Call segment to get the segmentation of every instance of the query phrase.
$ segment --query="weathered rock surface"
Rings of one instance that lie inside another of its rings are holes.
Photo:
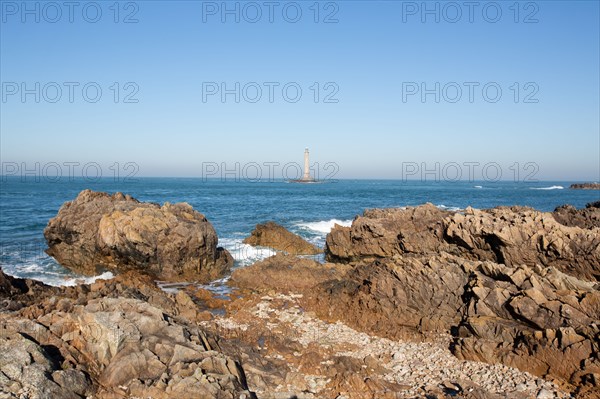
[[[157,204],[140,202],[128,195],[103,193],[83,190],[75,200],[64,204],[59,211],[57,216],[50,220],[44,232],[49,248],[47,252],[61,264],[77,272],[89,275],[98,274],[98,267],[118,271],[137,270],[164,280],[208,281],[223,276],[234,262],[227,250],[217,247],[217,236],[214,229],[204,216],[185,203],[173,204],[165,203],[162,207]]]
[[[323,319],[333,321],[340,320],[352,327],[391,339],[405,338],[418,336],[422,332],[449,332],[452,327],[459,324],[463,305],[462,294],[468,281],[468,272],[475,267],[472,262],[445,254],[428,257],[411,256],[395,259],[384,259],[368,263],[358,264],[342,278],[322,283],[306,294],[310,309],[315,311]]]
[[[365,210],[364,215],[356,218],[350,227],[336,225],[327,236],[325,253],[327,260],[334,262],[350,262],[362,260],[366,261],[412,253],[436,253],[447,247],[443,241],[444,227],[442,220],[452,213],[438,209],[432,203],[417,207],[390,209],[379,209]]]
[[[555,267],[567,273],[581,278],[600,280],[600,227],[586,228],[561,224],[552,214],[521,207],[502,207],[486,210],[467,209],[463,212],[450,212],[441,210],[430,204],[404,209],[369,210],[355,219],[351,227],[335,226],[326,239],[326,258],[331,261],[342,262],[370,261],[380,258],[391,258],[412,254],[431,254],[446,252],[474,260],[488,260],[512,266],[524,264],[532,267],[537,264]],[[598,217],[597,208],[589,208],[588,214],[580,217],[591,217],[590,222],[586,222],[586,227]]]
[[[553,214],[554,218],[560,223],[566,226],[574,226],[587,229],[600,228],[600,201],[590,203],[586,204],[586,207],[582,209],[578,209],[570,205],[564,205],[556,208]]]
[[[600,331],[598,324],[600,317],[600,295],[598,283],[585,282],[565,274],[554,268],[531,268],[524,266],[513,268],[485,261],[469,274],[469,282],[463,296],[465,300],[465,308],[454,351],[459,358],[484,361],[491,363],[501,362],[551,379],[557,378],[584,389],[600,389],[596,376],[600,374]]]
[[[524,264],[532,267],[536,265],[552,266],[571,275],[586,279],[600,280],[600,228],[584,229],[577,227],[566,226],[556,221],[552,214],[537,211],[530,208],[518,207],[500,207],[482,211],[469,208],[462,214],[458,212],[445,220],[445,240],[456,245],[460,250],[461,256],[474,259],[488,260],[514,267]]]
[[[596,190],[600,190],[600,183],[574,183],[576,184],[571,184],[570,188],[573,189],[577,189]]]
[[[344,262],[354,267],[341,278],[321,283],[305,294],[305,305],[326,320],[340,320],[355,328],[389,338],[408,337],[420,332],[443,331],[455,334],[456,340],[453,351],[459,358],[504,364],[561,382],[580,397],[600,397],[599,329],[600,319],[600,233],[597,204],[590,204],[581,211],[567,206],[559,208],[552,214],[521,207],[501,207],[482,211],[468,208],[463,212],[450,213],[438,210],[430,205],[407,209],[373,210],[354,220],[352,227],[335,227],[327,240],[326,259]]]
[[[322,264],[310,259],[304,259],[284,254],[277,254],[247,267],[236,269],[231,276],[231,284],[239,288],[256,291],[302,292],[315,286],[320,283],[341,277],[350,267],[344,265]]]
[[[252,231],[250,236],[244,239],[244,243],[255,246],[263,246],[272,248],[279,251],[294,255],[311,255],[321,253],[321,250],[301,237],[289,231],[282,226],[271,221],[263,224],[257,224],[255,229]]]
[[[90,396],[101,399],[135,397],[170,398],[174,397],[225,398],[256,397],[247,389],[244,372],[238,363],[221,352],[214,338],[180,316],[182,307],[178,296],[173,298],[160,291],[148,277],[128,273],[108,282],[100,281],[90,286],[70,287],[51,292],[61,297],[52,295],[45,298],[30,298],[31,302],[17,313],[0,312],[0,397],[15,398],[84,398]],[[8,280],[20,284],[28,285],[18,279]]]
[[[231,302],[227,316],[201,325],[209,329],[216,328],[216,334],[227,338],[222,347],[238,351],[246,374],[249,387],[262,399],[341,399],[476,398],[480,399],[507,398],[517,399],[534,398],[542,391],[554,398],[567,397],[556,385],[500,364],[492,365],[479,362],[462,361],[453,356],[448,348],[451,338],[446,335],[437,336],[425,342],[414,342],[391,340],[360,332],[340,322],[328,323],[318,318],[307,308],[302,294],[276,294],[270,295],[250,295]]]

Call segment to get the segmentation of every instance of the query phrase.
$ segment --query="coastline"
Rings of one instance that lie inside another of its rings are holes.
[[[56,345],[65,360],[73,345],[59,330],[75,334],[82,356],[93,358],[92,366],[77,357],[61,367],[79,380],[78,391],[64,383],[66,377],[55,368],[39,387],[107,399],[113,395],[167,397],[174,394],[206,392],[250,397],[269,398],[295,395],[299,398],[336,398],[489,397],[542,398],[561,397],[593,398],[599,391],[592,377],[598,365],[595,324],[600,318],[594,303],[600,300],[595,277],[599,274],[600,203],[580,209],[564,205],[550,214],[519,206],[477,210],[473,208],[454,210],[428,204],[422,206],[366,210],[349,224],[312,225],[326,231],[325,262],[280,253],[242,268],[237,267],[221,281],[230,288],[213,292],[204,285],[191,284],[184,279],[160,284],[142,269],[117,272],[115,278],[73,287],[49,287],[37,282],[1,277],[3,342],[29,352],[33,341],[43,357],[21,367],[57,367],[52,354],[44,352],[43,345]],[[125,354],[156,340],[156,327],[169,329],[185,328],[201,344],[172,336],[165,353],[151,348],[135,373],[126,372]],[[255,244],[263,245],[264,228],[278,234],[277,245],[303,247],[294,233],[281,233],[282,226],[266,224],[257,231]],[[19,374],[10,375],[12,392],[35,392],[34,388]],[[101,322],[95,314],[101,308],[113,315],[105,330],[89,329]],[[145,314],[165,314],[169,324],[161,324],[160,319],[127,323]],[[204,358],[216,350],[210,361],[227,365],[207,374]],[[180,346],[187,348],[183,358],[171,351]],[[31,343],[16,336],[17,331],[33,337]],[[110,354],[100,356],[99,347],[111,346]],[[114,195],[111,200],[117,207],[125,197]],[[146,383],[139,385],[140,372],[146,376]],[[86,195],[86,201],[104,197]],[[562,311],[545,314],[557,306]],[[116,316],[124,308],[125,318]],[[115,331],[123,331],[114,342]],[[67,224],[67,213],[60,217]]]

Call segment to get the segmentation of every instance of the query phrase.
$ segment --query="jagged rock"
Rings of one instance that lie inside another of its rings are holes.
[[[291,255],[277,254],[245,268],[238,268],[232,273],[231,280],[231,284],[240,288],[261,291],[275,290],[281,292],[302,292],[313,287],[319,283],[341,277],[349,267],[343,265],[321,264],[313,260],[300,258]]]
[[[37,325],[40,329],[44,327],[28,320],[15,319],[7,321],[2,320],[0,335],[0,397],[16,398],[25,397],[33,399],[58,398],[73,399],[84,398],[92,392],[92,384],[87,374],[80,370],[70,368],[63,370],[56,356],[37,343],[31,335]]]
[[[468,271],[474,268],[476,263],[463,260],[446,254],[440,256],[424,257],[408,256],[391,260],[383,260],[357,265],[342,278],[322,283],[307,293],[310,309],[326,320],[340,320],[359,330],[390,338],[414,337],[421,332],[446,332],[460,323],[463,303],[461,296],[468,279]]]
[[[453,212],[443,211],[430,204],[404,209],[389,209],[365,211],[364,215],[355,219],[350,227],[335,226],[326,238],[326,258],[331,261],[348,263],[401,256],[408,254],[432,254],[445,252],[474,260],[487,260],[512,266],[524,264],[531,266],[538,264],[555,267],[569,274],[586,279],[600,279],[600,227],[586,228],[565,225],[558,222],[552,214],[521,207],[500,207],[488,210],[479,210],[468,208],[463,212]],[[598,208],[590,208],[582,217],[590,217],[586,223],[595,223]]]
[[[84,189],[75,200],[64,204],[59,211],[57,216],[50,220],[44,232],[49,248],[47,252],[61,264],[77,272],[89,275],[97,274],[99,268],[121,271],[134,269],[164,280],[196,280],[205,282],[223,276],[234,262],[227,250],[217,247],[217,236],[214,229],[204,216],[185,203],[160,205],[151,203],[142,203],[129,196],[118,193],[111,195]]]
[[[463,213],[456,213],[445,220],[445,240],[456,245],[460,250],[461,256],[472,259],[488,260],[514,267],[523,264],[533,267],[537,264],[554,267],[579,278],[595,280],[600,279],[600,228],[584,229],[577,227],[566,226],[556,221],[552,214],[546,213],[523,207],[500,207],[488,210],[478,210],[469,208]]]
[[[432,203],[416,207],[389,209],[378,209],[366,210],[363,216],[356,217],[350,228],[336,225],[326,237],[326,259],[332,262],[342,262],[367,261],[409,253],[438,253],[444,246],[443,239],[444,227],[441,221],[452,213],[438,209]]]
[[[108,281],[99,281],[90,286],[57,288],[38,286],[39,298],[28,297],[29,303],[17,312],[0,314],[0,396],[43,398],[77,398],[91,396],[101,399],[124,397],[151,397],[156,398],[187,397],[210,398],[256,398],[247,388],[243,369],[231,358],[221,352],[215,337],[208,335],[181,316],[190,303],[179,304],[179,297],[167,295],[157,288],[151,277],[128,272]],[[19,279],[6,280],[21,285],[29,285],[26,281]]]
[[[567,275],[554,268],[530,268],[526,266],[512,268],[486,261],[470,273],[467,288],[464,293],[465,305],[464,317],[459,330],[459,339],[454,347],[455,353],[459,358],[483,361],[491,363],[500,362],[549,378],[558,378],[577,386],[585,385],[591,376],[600,372],[599,349],[600,333],[597,323],[600,318],[600,293],[591,282],[582,281]]]
[[[577,209],[570,205],[564,205],[556,208],[553,213],[554,218],[560,223],[566,226],[574,226],[587,229],[600,228],[600,201],[588,203],[584,209]]]
[[[320,253],[323,251],[299,236],[289,231],[282,226],[271,221],[263,224],[257,224],[255,229],[251,233],[249,237],[245,238],[243,242],[250,245],[269,247],[279,251],[294,255],[311,255]]]

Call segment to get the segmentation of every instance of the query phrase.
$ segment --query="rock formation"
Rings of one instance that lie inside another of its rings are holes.
[[[356,218],[350,227],[336,225],[326,237],[326,259],[332,262],[351,262],[361,260],[365,261],[411,253],[438,253],[444,245],[443,238],[444,230],[443,219],[452,213],[438,209],[430,203],[422,206],[403,209],[379,209],[365,210],[364,215]]]
[[[573,189],[595,190],[600,190],[600,183],[574,183],[576,184],[571,184],[570,188]]]
[[[322,252],[319,248],[309,243],[299,236],[289,231],[282,226],[274,222],[268,222],[263,224],[257,224],[255,229],[251,233],[243,242],[250,245],[268,247],[294,255],[310,255],[317,254]]]
[[[428,204],[414,208],[374,210],[365,211],[364,215],[356,218],[351,227],[336,226],[326,238],[326,258],[331,261],[344,262],[370,261],[383,258],[391,258],[413,254],[425,255],[446,252],[471,260],[488,260],[512,266],[524,264],[532,267],[537,264],[555,267],[567,273],[586,279],[600,279],[600,227],[590,228],[600,217],[600,208],[591,207],[587,209],[585,228],[561,224],[553,214],[541,212],[526,207],[502,207],[486,210],[467,209],[463,212],[447,212]]]
[[[571,226],[580,227],[585,229],[600,228],[600,201],[590,203],[586,204],[586,207],[582,209],[578,209],[571,205],[564,205],[556,208],[552,214],[558,222],[566,226]]]
[[[59,398],[83,398],[91,396],[102,399],[132,397],[170,398],[175,397],[224,398],[256,397],[247,389],[244,372],[239,364],[221,352],[215,340],[186,319],[180,317],[182,305],[158,289],[150,279],[136,274],[128,273],[109,281],[100,281],[90,286],[56,288],[37,286],[39,296],[26,298],[27,292],[18,288],[30,285],[26,280],[8,278],[4,280],[10,284],[14,283],[13,292],[20,292],[24,307],[17,313],[0,312],[0,397]]]
[[[342,265],[322,264],[310,259],[302,259],[294,256],[282,254],[278,254],[247,267],[237,269],[232,273],[231,280],[232,285],[239,288],[256,291],[266,291],[273,290],[279,292],[302,292],[315,286],[320,283],[341,277],[349,268]]]
[[[502,207],[486,210],[467,209],[463,212],[448,213],[429,205],[405,209],[371,210],[356,218],[351,227],[335,227],[327,238],[326,259],[350,264],[353,268],[341,278],[321,283],[311,289],[307,306],[327,320],[340,320],[357,329],[392,338],[409,336],[428,331],[448,331],[455,336],[453,351],[459,358],[506,364],[564,383],[582,397],[600,397],[600,337],[598,327],[600,320],[600,232],[600,208],[595,202],[580,210],[570,207],[559,207],[553,214],[522,207]]]
[[[138,270],[164,280],[209,281],[224,275],[233,263],[232,257],[226,250],[217,247],[217,236],[214,229],[204,216],[185,203],[159,205],[151,203],[142,203],[129,196],[118,193],[111,195],[105,193],[83,190],[74,201],[65,203],[54,218],[50,220],[44,232],[49,248],[47,252],[61,264],[77,272],[89,275],[98,274],[98,269],[102,268],[119,271]]]

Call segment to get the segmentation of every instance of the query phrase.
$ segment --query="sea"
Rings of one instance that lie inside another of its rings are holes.
[[[333,180],[321,183],[300,184],[279,180],[259,182],[250,181],[194,178],[140,178],[125,180],[102,178],[93,181],[82,178],[56,181],[25,179],[15,176],[0,176],[0,265],[5,273],[19,277],[35,279],[54,286],[88,283],[98,278],[112,278],[110,271],[93,277],[84,277],[66,269],[45,253],[46,244],[42,233],[50,218],[55,216],[63,203],[74,199],[81,190],[88,189],[113,193],[118,191],[129,194],[142,201],[161,203],[187,202],[206,216],[216,229],[220,245],[229,250],[235,259],[235,268],[244,267],[272,255],[273,251],[267,248],[257,248],[241,243],[259,222],[275,221],[320,247],[324,247],[326,235],[335,224],[349,226],[354,218],[368,208],[399,207],[414,206],[429,202],[443,209],[460,210],[469,206],[481,209],[504,205],[517,205],[528,206],[544,211],[550,211],[566,203],[582,208],[587,203],[600,200],[600,190],[569,190],[570,182],[559,181],[515,182],[462,181],[458,182],[429,181],[359,180]],[[218,291],[227,278],[210,283],[207,287]]]

